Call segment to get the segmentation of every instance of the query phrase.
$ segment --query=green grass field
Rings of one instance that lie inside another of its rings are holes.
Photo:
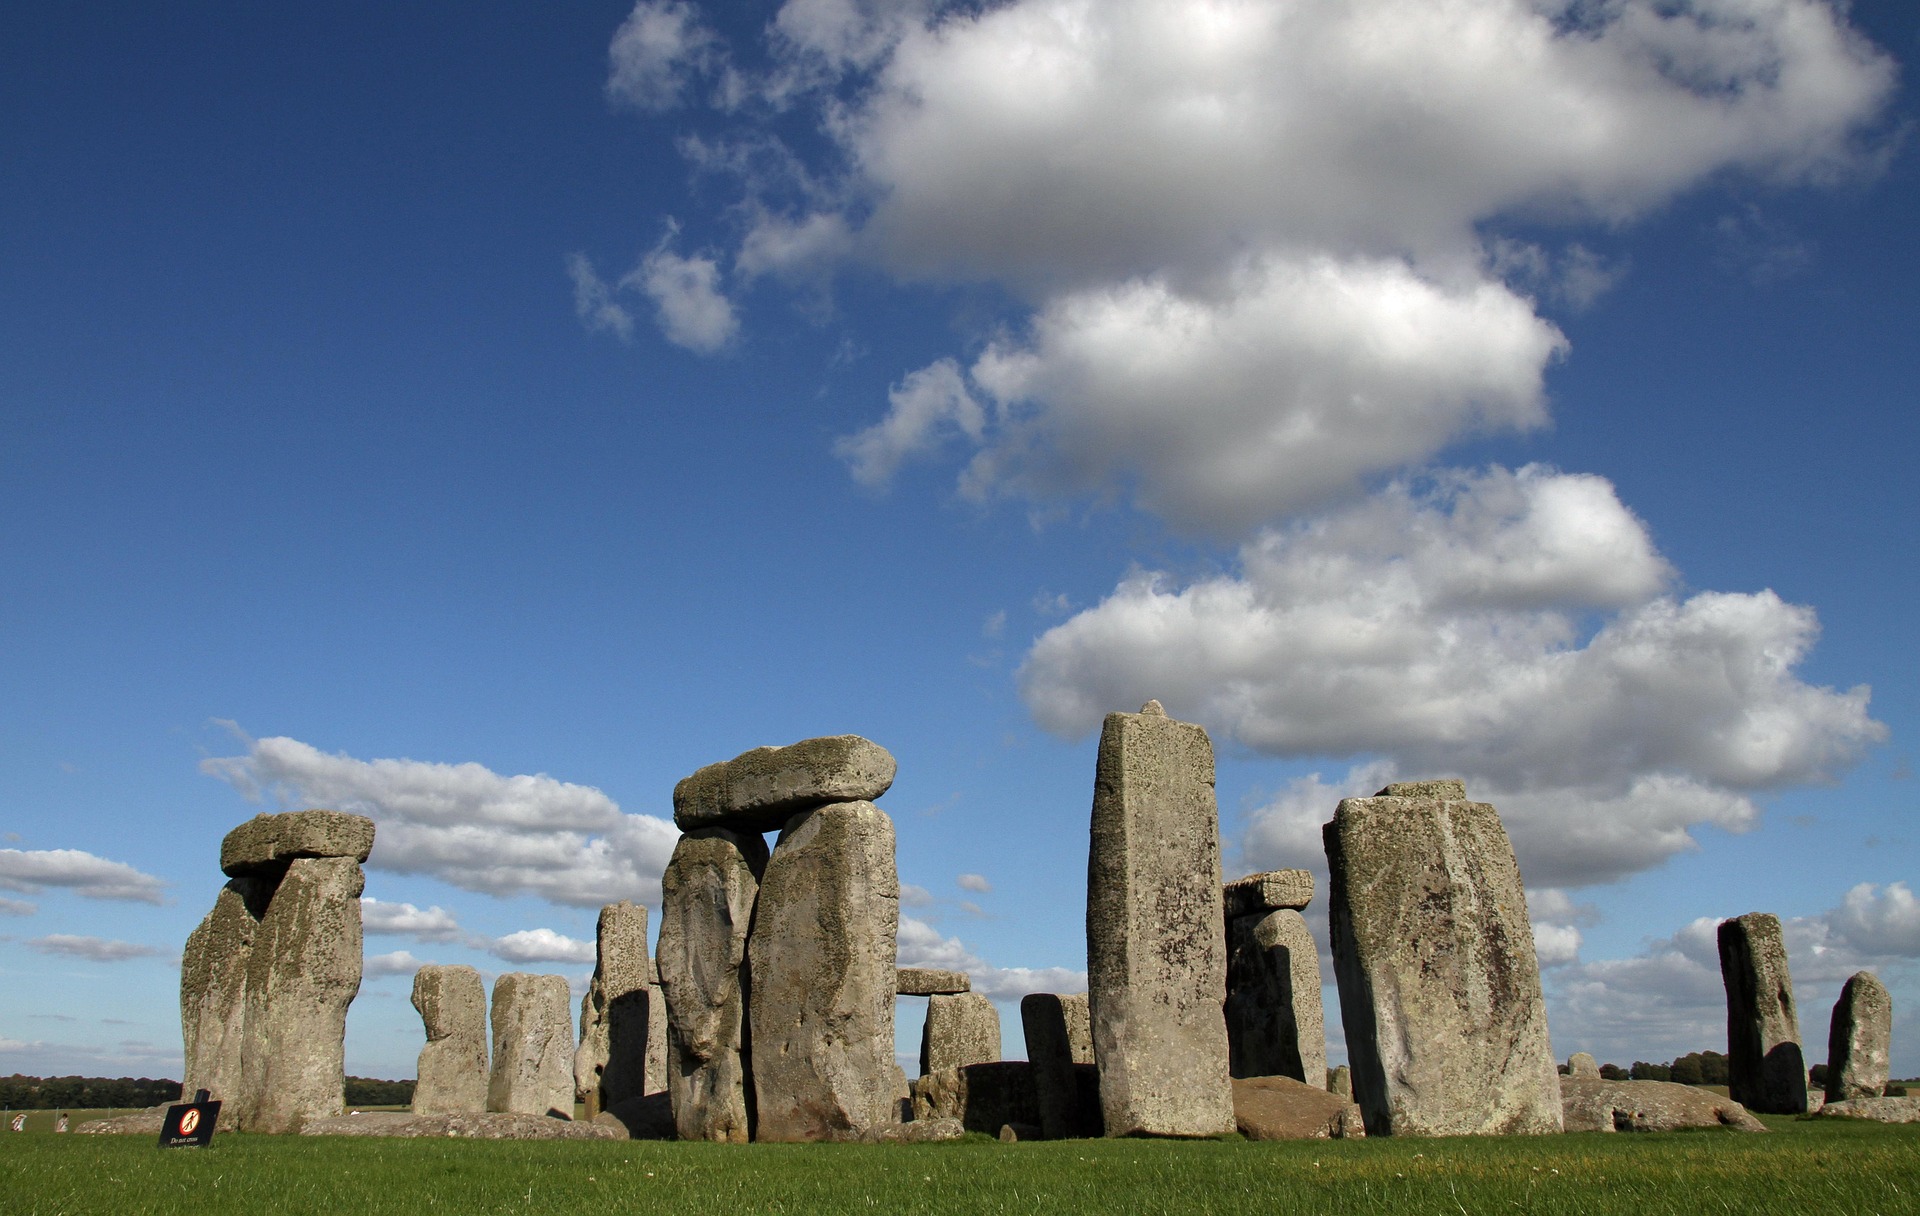
[[[1780,1119],[1766,1136],[1717,1131],[1524,1138],[1281,1143],[1082,1141],[1004,1145],[982,1138],[937,1145],[724,1146],[635,1142],[479,1142],[220,1135],[212,1149],[160,1151],[145,1137],[10,1135],[0,1138],[0,1213],[245,1213],[636,1213],[990,1212],[1063,1214],[1080,1212],[1413,1213],[1920,1212],[1920,1127]]]

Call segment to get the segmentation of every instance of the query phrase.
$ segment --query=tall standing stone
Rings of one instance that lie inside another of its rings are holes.
[[[508,973],[496,978],[491,999],[492,1065],[487,1106],[489,1111],[571,1118],[574,1104],[573,1043],[568,985],[563,976]]]
[[[1325,1085],[1326,1055],[1318,953],[1307,922],[1297,909],[1281,909],[1261,914],[1237,917],[1228,922],[1227,1000],[1225,1005],[1232,1077],[1287,1076],[1319,1088]]]
[[[1106,1135],[1215,1136],[1235,1129],[1224,1016],[1225,958],[1218,828],[1212,745],[1203,727],[1170,719],[1156,701],[1137,714],[1111,713],[1104,722],[1097,762],[1090,840],[1087,917],[1090,1017]]]
[[[679,1139],[745,1143],[751,1138],[754,1116],[750,1042],[746,1012],[752,980],[747,957],[748,935],[768,854],[762,836],[710,827],[685,834],[678,843],[662,877],[663,904],[658,960],[667,1013],[667,1078],[674,1121]]]
[[[471,966],[427,964],[415,971],[411,1002],[422,1017],[427,1039],[418,1059],[412,1109],[415,1116],[436,1116],[485,1112],[487,1105],[489,1074],[486,995],[481,975]]]
[[[1049,1139],[1096,1136],[1101,1132],[1100,1110],[1087,994],[1034,993],[1023,997],[1021,1004],[1023,1030],[1043,1136]],[[1091,1093],[1081,1079],[1089,1070],[1094,1072]]]
[[[1828,1102],[1881,1097],[1889,1080],[1892,1001],[1889,992],[1872,972],[1861,971],[1848,979],[1833,1010],[1830,1027],[1826,1098]]]
[[[1562,1106],[1524,890],[1510,841],[1492,805],[1468,801],[1458,780],[1391,784],[1376,797],[1343,799],[1323,833],[1331,875],[1331,941],[1356,1098],[1370,1135],[1538,1134],[1562,1131]]]
[[[580,1009],[580,1041],[572,1062],[577,1100],[584,1104],[588,1118],[660,1086],[650,1087],[647,1060],[651,1017],[657,1008],[649,993],[653,967],[647,953],[648,912],[645,906],[622,901],[602,907],[597,924],[595,971]]]
[[[222,1124],[235,1125],[242,1107],[246,982],[254,941],[274,884],[256,877],[232,878],[220,892],[214,908],[189,937],[182,955],[181,1003],[184,1045],[183,1092],[190,1095],[203,1088],[222,1103]]]
[[[938,1070],[978,1063],[995,1062],[1001,1060],[1001,1030],[998,1011],[985,994],[970,992],[959,994],[929,995],[920,1053],[920,1075],[926,1075]]]
[[[238,1125],[242,1131],[291,1133],[308,1120],[338,1116],[344,1112],[344,1039],[347,1010],[361,982],[363,954],[360,896],[365,884],[358,862],[350,857],[302,857],[292,861],[278,884],[258,928],[248,962],[243,1058],[243,1103]]]
[[[1752,1111],[1777,1114],[1800,1114],[1807,1110],[1808,1085],[1786,953],[1778,919],[1770,913],[1751,913],[1721,922],[1718,929],[1718,947],[1727,1002],[1730,1096]]]
[[[898,1118],[893,1092],[898,887],[892,822],[877,806],[858,800],[795,815],[781,834],[763,875],[748,951],[752,987],[749,1020],[758,1139],[773,1141],[849,1140]]]

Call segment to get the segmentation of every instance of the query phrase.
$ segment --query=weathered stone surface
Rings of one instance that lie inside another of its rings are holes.
[[[728,761],[706,766],[677,784],[673,797],[676,825],[684,832],[706,827],[724,827],[759,833],[780,828],[796,814],[832,803],[867,801],[880,797],[893,783],[897,766],[894,757],[884,748],[858,735],[842,735],[805,740],[788,746],[755,748]]]
[[[667,1007],[667,1070],[672,1109],[679,1139],[745,1143],[751,1138],[753,1119],[750,1046],[746,1013],[750,976],[747,961],[748,933],[768,855],[764,840],[758,835],[714,828],[683,834],[662,877],[663,907],[658,960]]]
[[[1566,1077],[1578,1080],[1600,1080],[1601,1076],[1598,1062],[1590,1053],[1578,1052],[1569,1057]]]
[[[241,1107],[235,1124],[243,1131],[286,1133],[296,1131],[306,1121],[339,1115],[344,1108],[344,1039],[347,1010],[361,983],[363,957],[360,895],[365,884],[358,862],[350,856],[293,859],[275,890],[258,927],[248,960]]]
[[[915,1081],[913,1099],[914,1121],[958,1119],[966,1130],[995,1135],[1007,1123],[1039,1124],[1032,1073],[1027,1061],[998,1061],[945,1069],[922,1076]]]
[[[1807,1078],[1786,954],[1778,918],[1768,913],[1752,913],[1720,922],[1718,945],[1727,1004],[1730,1088],[1733,1099],[1760,1113],[1799,1114],[1807,1110]]]
[[[958,1119],[941,1118],[915,1121],[872,1128],[861,1136],[862,1141],[868,1143],[927,1143],[956,1140],[964,1137],[967,1130]]]
[[[1001,1031],[998,1010],[984,994],[968,992],[960,994],[937,994],[929,997],[920,1050],[920,1073],[924,1075],[937,1070],[1000,1060],[1001,1056]]]
[[[174,1103],[164,1103],[135,1113],[84,1122],[74,1126],[74,1134],[135,1134],[150,1138],[157,1137],[164,1124],[167,1108]],[[220,1127],[226,1127],[225,1108],[223,1104]]]
[[[1223,910],[1228,922],[1237,917],[1261,915],[1270,911],[1285,909],[1302,910],[1310,905],[1314,894],[1314,878],[1309,870],[1289,869],[1254,874],[1227,884],[1223,889]]]
[[[621,1129],[597,1124],[521,1113],[477,1112],[431,1116],[408,1115],[397,1112],[361,1112],[309,1122],[301,1128],[302,1134],[418,1138],[452,1138],[518,1140],[608,1140],[628,1138]]]
[[[597,922],[595,971],[580,1006],[579,1044],[572,1056],[575,1096],[584,1106],[587,1119],[623,1101],[664,1086],[664,1078],[648,1072],[648,1039],[656,1007],[647,994],[654,971],[647,953],[647,908],[627,900],[602,906]],[[662,1082],[649,1087],[649,1079]]]
[[[1346,1138],[1365,1138],[1364,1118],[1356,1103],[1288,1076],[1235,1078],[1232,1083],[1237,1128],[1248,1140],[1284,1140]]]
[[[237,1126],[244,1090],[242,1082],[247,978],[255,936],[272,892],[272,884],[264,879],[244,877],[230,880],[218,895],[214,908],[188,938],[181,963],[181,1009],[184,1049],[184,1093],[191,1094],[203,1088],[222,1102],[221,1127]]]
[[[1102,1127],[1098,1093],[1098,1072],[1094,1065],[1087,993],[1059,994],[1036,993],[1022,997],[1021,1008],[1024,1036],[1034,1084],[1040,1125],[1046,1137],[1052,1139],[1099,1136]],[[1083,1074],[1092,1073],[1090,1089]]]
[[[494,1113],[571,1117],[574,1101],[573,1048],[567,980],[560,976],[514,972],[496,978],[491,999],[492,1063],[487,1106]]]
[[[1511,844],[1493,807],[1460,798],[1458,781],[1393,784],[1376,797],[1343,799],[1323,833],[1331,874],[1331,939],[1354,1088],[1370,1135],[1538,1134],[1561,1131],[1561,1103],[1524,890]]]
[[[1035,1124],[1016,1122],[1009,1122],[1000,1127],[997,1138],[1003,1143],[1016,1143],[1022,1141],[1032,1141],[1044,1138],[1041,1128]]]
[[[677,1137],[669,1092],[661,1091],[640,1097],[630,1098],[594,1116],[592,1123],[617,1128],[627,1138],[637,1140],[671,1140]]]
[[[1880,1097],[1888,1083],[1893,1000],[1887,990],[1872,972],[1860,971],[1847,981],[1833,1010],[1830,1025],[1828,1067],[1825,1096],[1829,1102]]]
[[[1905,1123],[1920,1122],[1920,1097],[1873,1097],[1840,1100],[1826,1103],[1818,1113],[1823,1117],[1867,1119],[1885,1123]]]
[[[1675,1083],[1651,1081],[1611,1081],[1568,1076],[1560,1078],[1564,1128],[1568,1132],[1662,1131],[1721,1126],[1748,1132],[1764,1132],[1768,1129],[1739,1103],[1703,1088]]]
[[[221,844],[221,868],[229,877],[251,874],[276,875],[296,858],[348,858],[357,864],[365,861],[370,853],[376,832],[371,818],[335,810],[313,810],[258,815],[230,831]]]
[[[1326,1087],[1328,1092],[1342,1097],[1351,1101],[1353,1097],[1352,1079],[1350,1066],[1343,1064],[1328,1070]]]
[[[1215,1136],[1234,1129],[1225,1020],[1225,941],[1212,747],[1204,728],[1170,719],[1152,703],[1141,714],[1108,714],[1099,747],[1091,825],[1087,914],[1090,1016],[1106,1135]]]
[[[489,1079],[486,991],[479,973],[471,966],[427,964],[415,971],[411,1002],[422,1017],[427,1040],[418,1058],[412,1113],[417,1116],[436,1116],[485,1112]]]
[[[1232,1077],[1286,1076],[1320,1087],[1327,1067],[1318,953],[1309,928],[1299,910],[1284,909],[1259,915],[1239,917],[1228,922],[1227,996],[1225,1010]]]
[[[896,1064],[893,1071],[893,1084],[890,1095],[894,1110],[898,1111],[898,1118],[902,1123],[912,1119],[912,1085],[904,1070]]]
[[[898,995],[923,996],[964,993],[971,990],[970,978],[967,972],[926,968],[898,968],[896,986]]]
[[[898,887],[892,821],[871,802],[838,803],[795,816],[782,833],[764,872],[748,947],[751,993],[748,1005],[757,1139],[776,1141],[849,1140],[896,1117],[892,1095]]]

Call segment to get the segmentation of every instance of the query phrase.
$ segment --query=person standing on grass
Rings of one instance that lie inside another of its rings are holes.
[[[54,1129],[55,1133],[66,1133],[69,1129],[69,1121],[68,1116],[64,1111],[59,1113],[56,1122]]]
[[[15,1115],[11,1122],[11,1130],[15,1132],[24,1132],[24,1127],[26,1116],[24,1112]]]

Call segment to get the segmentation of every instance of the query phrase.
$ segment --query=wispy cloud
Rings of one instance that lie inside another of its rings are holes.
[[[29,940],[25,944],[43,953],[78,958],[96,962],[120,962],[149,957],[165,958],[172,957],[173,951],[157,947],[91,936],[60,934],[53,934]]]
[[[159,905],[162,901],[164,881],[126,864],[105,859],[80,850],[66,849],[31,851],[0,849],[0,888],[33,895],[49,888],[64,888],[86,898],[141,902]]]

